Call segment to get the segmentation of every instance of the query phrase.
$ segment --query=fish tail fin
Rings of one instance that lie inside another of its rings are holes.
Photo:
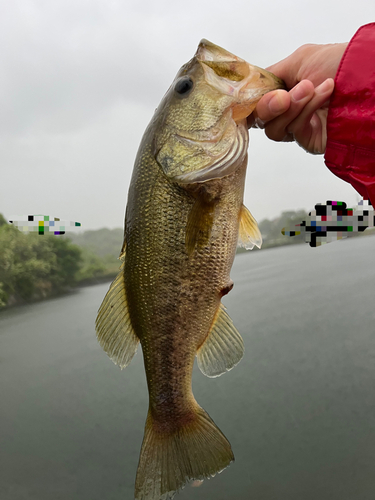
[[[189,422],[168,430],[159,427],[149,411],[145,428],[145,433],[140,456],[135,487],[135,500],[171,500],[179,489],[183,488],[185,484],[191,480],[209,478],[220,472],[230,464],[234,459],[230,443],[205,411],[197,405],[194,416]]]

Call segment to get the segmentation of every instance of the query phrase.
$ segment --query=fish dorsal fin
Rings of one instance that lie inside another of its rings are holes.
[[[248,250],[252,250],[254,246],[261,248],[262,242],[262,237],[260,232],[256,221],[248,209],[243,205],[242,206],[240,212],[240,222],[239,229],[238,246],[243,247]]]
[[[213,323],[212,328],[208,336],[200,348],[198,349],[197,356],[198,365],[202,373],[210,377],[216,377],[230,370],[237,365],[243,356],[244,350],[244,344],[242,338],[233,323],[230,317],[227,313],[224,306],[221,303]]]
[[[186,229],[186,246],[189,256],[193,252],[196,247],[201,248],[206,245],[209,241],[211,234],[214,217],[214,211],[215,207],[214,203],[209,203],[198,198],[195,202],[189,214]]]
[[[115,364],[119,365],[122,369],[128,365],[135,354],[138,346],[139,340],[132,327],[129,315],[124,280],[124,264],[122,264],[118,275],[111,285],[99,309],[96,321],[96,331],[98,340],[101,346]]]

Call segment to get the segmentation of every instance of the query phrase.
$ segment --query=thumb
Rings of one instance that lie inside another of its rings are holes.
[[[263,122],[267,122],[277,117],[288,110],[290,106],[290,97],[288,92],[284,90],[276,90],[268,93],[263,96],[258,103],[255,112],[254,111],[255,124],[257,124],[257,119]]]

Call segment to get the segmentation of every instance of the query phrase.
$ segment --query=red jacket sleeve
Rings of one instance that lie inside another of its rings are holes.
[[[330,104],[327,120],[327,143],[325,155],[325,163],[334,174],[351,184],[365,199],[369,199],[372,205],[375,206],[375,23],[371,23],[360,28],[349,43],[341,61],[335,79],[335,89]]]

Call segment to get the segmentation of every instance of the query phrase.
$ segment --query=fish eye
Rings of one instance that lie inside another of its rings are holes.
[[[176,93],[184,97],[185,97],[189,94],[192,89],[194,85],[194,84],[193,80],[189,77],[181,77],[183,78],[178,79],[175,85],[174,89]]]

